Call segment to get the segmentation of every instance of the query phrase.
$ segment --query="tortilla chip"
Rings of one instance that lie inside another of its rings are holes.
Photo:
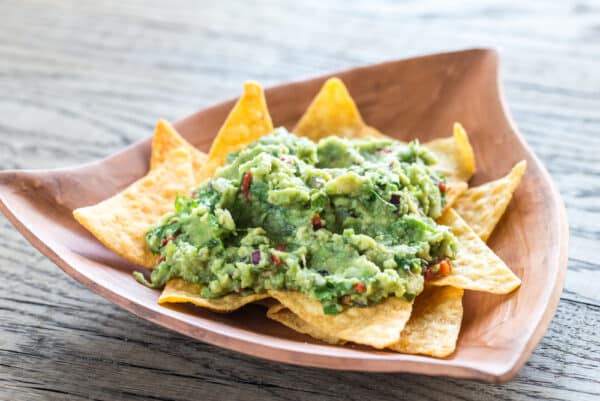
[[[511,199],[514,192],[519,185],[527,167],[526,161],[521,161],[515,165],[509,174],[499,179],[468,190],[458,199],[454,206],[456,211],[483,241],[487,241],[493,230],[504,213]]]
[[[108,248],[130,261],[139,265],[147,267],[154,267],[157,256],[152,254],[146,247],[145,236],[148,229],[160,219],[163,214],[173,210],[176,195],[187,193],[194,184],[192,157],[186,148],[180,147],[172,152],[169,157],[159,166],[118,194],[95,205],[77,209],[73,211],[74,218]]]
[[[321,303],[301,293],[288,291],[269,291],[270,295],[276,299],[300,318],[321,332],[342,340],[368,345],[381,349],[395,343],[399,340],[401,332],[409,318],[412,308],[412,303],[396,297],[389,297],[381,303],[367,307],[350,307],[338,314],[324,315]]]
[[[462,300],[464,290],[452,287],[431,287],[427,286],[423,292],[415,298],[412,313],[409,319],[401,333],[400,340],[388,348],[395,351],[413,354],[421,354],[439,357],[444,357],[454,352],[461,325],[463,313]],[[276,304],[268,309],[267,316],[298,332],[305,334],[328,343],[340,345],[346,343],[343,340],[307,323],[282,304]]]
[[[471,178],[475,171],[475,160],[473,150],[466,132],[460,123],[455,123],[453,129],[453,137],[437,139],[423,144],[432,151],[438,160],[438,164],[434,166],[435,170],[442,172],[446,177],[451,187],[454,181],[461,181],[466,182]]]
[[[461,325],[463,313],[462,300],[464,290],[448,286],[444,287],[426,287],[423,292],[415,298],[412,315],[401,334],[400,341],[390,347],[392,350],[404,353],[429,355],[436,357],[445,357],[454,352]]]
[[[217,312],[231,312],[249,303],[264,299],[269,297],[268,293],[254,294],[245,296],[241,296],[236,294],[227,295],[223,297],[214,299],[204,298],[200,296],[201,286],[186,282],[181,279],[172,279],[166,284],[158,301],[159,304],[172,303],[191,303],[197,306]]]
[[[347,138],[356,138],[381,135],[377,130],[365,124],[355,104],[343,82],[338,78],[330,78],[325,83],[297,124],[293,131],[296,135],[308,137],[312,140],[317,141],[325,137],[334,135]]]
[[[460,328],[462,317],[462,304],[463,290],[455,287],[439,287],[427,286],[424,292],[415,299],[413,310],[410,319],[401,335],[401,340],[390,348],[400,352],[423,354],[438,357],[444,357],[449,355],[454,351]],[[526,167],[526,162],[522,161],[515,166],[509,175],[500,179],[469,190],[457,200],[454,207],[459,214],[483,241],[486,241],[504,212],[511,198],[514,191],[519,184]]]
[[[445,357],[454,352],[460,330],[463,314],[462,299],[464,290],[452,287],[428,287],[414,301],[412,314],[401,333],[399,341],[388,348],[404,353],[429,355],[436,357]],[[277,304],[268,309],[267,316],[298,332],[305,334],[330,344],[342,345],[345,341],[313,325],[309,324],[282,304]]]
[[[154,134],[152,144],[152,152],[150,164],[150,169],[153,169],[164,163],[170,156],[170,152],[181,147],[188,149],[192,157],[192,163],[194,174],[199,174],[200,169],[207,159],[207,155],[197,149],[179,135],[173,126],[166,121],[161,119],[157,123]]]
[[[435,286],[451,286],[464,289],[501,294],[509,293],[520,286],[521,281],[506,265],[477,235],[469,226],[454,210],[450,208],[438,219],[438,223],[448,226],[453,234],[458,238],[459,247],[456,259],[452,263],[452,270],[450,275],[428,282]]]
[[[456,181],[449,185],[446,194],[446,204],[444,207],[444,211],[452,208],[459,198],[466,192],[468,188],[468,183],[461,181]]]
[[[273,131],[273,126],[264,95],[262,87],[256,82],[249,81],[244,84],[244,92],[231,111],[223,125],[214,140],[207,160],[204,164],[198,175],[200,182],[212,177],[217,168],[224,164],[228,154],[238,151],[248,144]]]
[[[268,308],[267,317],[284,325],[299,333],[306,334],[312,337],[331,344],[342,344],[346,342],[323,331],[318,328],[307,323],[283,305],[278,303]]]

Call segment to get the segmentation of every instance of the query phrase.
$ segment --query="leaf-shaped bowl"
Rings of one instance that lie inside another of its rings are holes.
[[[136,267],[107,250],[72,218],[72,209],[106,199],[146,173],[150,152],[150,139],[137,143],[106,159],[79,167],[40,171],[5,171],[0,174],[0,208],[14,225],[31,243],[72,277],[121,307],[147,320],[205,342],[258,357],[289,363],[326,368],[367,371],[404,372],[470,378],[493,382],[506,381],[517,373],[545,332],[556,310],[566,271],[568,231],[563,203],[547,172],[516,130],[503,103],[498,83],[498,55],[494,50],[477,49],[395,61],[336,73],[347,85],[367,123],[390,135],[404,140],[416,137],[423,141],[450,134],[453,121],[461,121],[470,134],[478,167],[472,185],[500,177],[522,158],[528,161],[528,170],[506,213],[488,244],[522,279],[522,288],[506,296],[469,292],[464,297],[464,318],[456,352],[446,360],[349,346],[329,346],[296,333],[266,318],[264,308],[252,305],[232,314],[222,315],[186,306],[165,307],[157,305],[158,292],[139,285],[130,274]],[[265,91],[275,125],[293,126],[327,77],[280,85]],[[233,100],[197,112],[175,124],[180,133],[205,152],[233,104]]]

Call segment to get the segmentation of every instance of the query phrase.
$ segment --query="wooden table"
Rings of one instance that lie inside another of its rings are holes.
[[[598,400],[600,396],[600,270],[597,253],[600,248],[600,4],[586,1],[542,2],[469,2],[459,6],[417,1],[402,5],[383,1],[353,2],[343,1],[269,2],[129,1],[99,2],[25,0],[0,3],[0,169],[61,167],[100,158],[150,134],[158,117],[174,120],[204,106],[239,94],[242,82],[250,77],[268,85],[354,66],[438,51],[475,46],[493,46],[501,48],[503,85],[514,118],[530,144],[548,167],[567,205],[571,233],[569,267],[565,288],[555,319],[526,366],[510,384],[498,385],[402,374],[370,374],[327,371],[271,363],[200,343],[145,322],[109,303],[72,280],[26,242],[3,217],[0,221],[0,352],[0,399],[189,400],[313,399],[317,400],[562,399]]]

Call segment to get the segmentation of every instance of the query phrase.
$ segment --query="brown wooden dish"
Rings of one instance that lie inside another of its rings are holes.
[[[454,121],[459,121],[467,128],[476,155],[477,169],[471,185],[499,178],[520,160],[527,159],[528,170],[507,211],[488,243],[522,280],[521,289],[503,296],[467,291],[464,298],[464,318],[456,352],[449,358],[443,359],[381,351],[355,346],[330,346],[294,332],[266,318],[264,309],[254,304],[227,316],[188,306],[157,306],[158,292],[138,284],[131,274],[137,267],[108,251],[72,218],[72,210],[108,198],[147,172],[151,140],[144,140],[106,159],[79,167],[41,171],[5,171],[0,174],[0,209],[29,241],[72,277],[128,311],[162,326],[211,344],[260,357],[288,363],[326,368],[368,371],[407,372],[468,378],[497,382],[511,379],[525,362],[549,325],[558,304],[566,270],[568,231],[563,203],[548,174],[514,127],[503,103],[498,83],[498,54],[492,50],[478,49],[402,60],[336,73],[347,85],[367,123],[385,133],[403,140],[417,137],[422,141],[449,135]],[[281,85],[265,91],[275,126],[293,126],[328,76]],[[174,124],[179,132],[194,145],[206,152],[233,103],[229,101],[200,111]]]

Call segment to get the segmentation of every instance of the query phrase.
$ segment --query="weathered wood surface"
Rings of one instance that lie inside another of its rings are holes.
[[[101,158],[149,134],[158,117],[174,120],[203,106],[237,95],[244,79],[253,78],[267,85],[367,63],[437,51],[474,46],[497,46],[501,48],[503,86],[514,118],[534,150],[546,164],[567,204],[571,235],[569,266],[565,290],[556,316],[548,332],[521,373],[509,384],[495,385],[410,375],[347,373],[295,367],[267,362],[199,343],[150,324],[123,311],[74,282],[28,244],[4,218],[0,217],[0,350],[0,400],[66,399],[130,400],[307,399],[432,399],[514,399],[597,400],[600,394],[600,265],[596,253],[600,247],[600,4],[589,2],[483,2],[469,2],[459,5],[418,2],[403,4],[374,0],[367,2],[228,2],[160,1],[98,2],[0,1],[0,159],[0,169],[60,167]]]

